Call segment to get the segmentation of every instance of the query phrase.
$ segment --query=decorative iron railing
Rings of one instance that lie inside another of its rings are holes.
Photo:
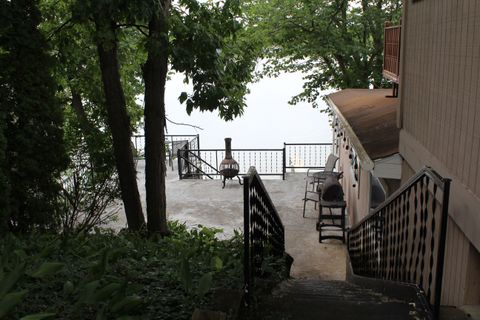
[[[289,170],[302,169],[306,169],[317,168],[322,169],[324,168],[329,154],[332,153],[332,143],[284,143],[285,155],[286,162],[285,167],[285,171]]]
[[[407,183],[393,194],[381,205],[348,232],[348,249],[354,272],[359,275],[383,279],[417,284],[424,292],[433,309],[434,316],[438,316],[441,298],[443,272],[450,183],[450,179],[445,179],[429,168],[424,168],[410,179]]]
[[[193,172],[193,177],[204,177],[212,179],[220,179],[221,176],[218,170],[220,163],[225,157],[225,149],[197,149],[191,150],[181,149],[180,153],[183,160],[179,162],[178,170],[180,179],[185,178]],[[250,166],[254,166],[258,169],[259,175],[266,176],[276,176],[284,178],[284,149],[232,149],[232,157],[238,162],[240,169],[239,175],[246,174]],[[189,161],[183,161],[188,157]]]
[[[285,233],[283,224],[277,211],[256,169],[252,166],[243,178],[244,182],[244,285],[246,301],[249,302],[252,287],[255,277],[262,275],[261,266],[264,259],[267,255],[281,257],[285,251]]]
[[[200,149],[200,138],[198,134],[196,135],[165,135],[165,144],[167,159],[169,162],[169,166],[173,169],[173,158],[177,153],[179,149]],[[144,159],[145,153],[145,135],[134,135],[132,138],[135,151],[135,155],[137,159]]]
[[[392,26],[386,21],[384,31],[384,52],[383,73],[384,77],[392,81],[397,84],[399,83],[400,67],[400,54],[401,32],[401,26]]]

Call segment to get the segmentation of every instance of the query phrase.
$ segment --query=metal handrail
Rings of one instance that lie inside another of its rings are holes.
[[[386,201],[349,230],[347,245],[354,272],[360,275],[383,279],[417,284],[422,289],[433,309],[434,316],[438,317],[441,300],[442,282],[444,263],[450,187],[450,179],[443,178],[430,168],[425,167],[407,181],[403,186],[388,197]]]
[[[383,203],[378,206],[369,214],[363,218],[353,227],[349,230],[353,230],[359,227],[364,221],[369,219],[383,209],[390,203],[406,190],[413,184],[421,179],[425,175],[434,180],[436,184],[440,186],[443,191],[445,187],[442,187],[446,181],[450,182],[450,179],[443,178],[429,167],[425,167],[411,177],[398,189],[389,196]]]
[[[285,232],[283,224],[279,215],[256,169],[252,166],[243,178],[244,184],[244,286],[245,300],[247,304],[250,302],[254,279],[257,276],[261,274],[261,265],[263,260],[266,255],[281,256],[285,253]]]
[[[189,155],[190,155],[194,157],[200,161],[202,163],[206,165],[216,172],[215,174],[220,174],[218,170],[212,166],[207,162],[200,157],[191,150],[183,150],[179,149],[177,152],[177,157],[179,160],[182,159],[199,171],[201,173],[192,173],[192,175],[204,175],[211,179],[213,179],[210,174],[209,174],[205,172],[199,167],[191,161],[190,162]],[[179,173],[179,178],[181,179],[183,178],[182,167],[179,163],[178,167]],[[183,155],[182,154],[182,153],[187,154],[187,156]]]

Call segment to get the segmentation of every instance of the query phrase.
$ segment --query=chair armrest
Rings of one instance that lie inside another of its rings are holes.
[[[322,170],[318,168],[310,168],[308,169],[307,170],[307,177],[310,177],[313,173],[318,172],[322,172]]]

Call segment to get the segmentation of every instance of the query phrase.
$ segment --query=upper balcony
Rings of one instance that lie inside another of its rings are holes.
[[[384,35],[384,51],[383,72],[383,76],[397,84],[399,83],[400,65],[400,53],[401,31],[401,25],[392,26],[390,22],[385,22]]]

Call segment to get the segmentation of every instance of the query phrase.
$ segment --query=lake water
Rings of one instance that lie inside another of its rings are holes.
[[[180,123],[187,123],[203,128],[203,130],[167,123],[168,134],[172,135],[181,134],[200,134],[201,148],[224,148],[224,137],[232,137],[232,148],[283,148],[283,142],[306,142],[332,142],[332,131],[329,124],[327,115],[319,110],[327,107],[322,100],[320,109],[315,109],[307,103],[302,103],[292,106],[287,103],[293,96],[301,92],[303,82],[301,74],[297,73],[281,74],[278,78],[266,78],[249,86],[251,92],[246,98],[247,106],[242,117],[226,122],[219,118],[217,112],[204,112],[194,111],[188,116],[183,105],[179,104],[178,97],[182,91],[190,91],[189,87],[183,83],[182,75],[175,75],[168,81],[166,91],[166,111],[168,119]]]

